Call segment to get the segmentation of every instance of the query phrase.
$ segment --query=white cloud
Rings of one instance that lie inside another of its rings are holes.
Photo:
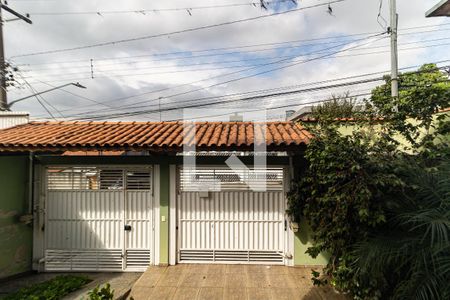
[[[251,59],[261,57],[276,59],[280,55],[299,54],[292,49],[281,52],[260,52],[214,57],[206,56],[181,60],[168,60],[171,56],[139,57],[124,59],[122,57],[182,51],[188,51],[305,39],[312,39],[330,36],[383,31],[377,21],[379,0],[349,0],[332,5],[335,16],[328,15],[326,6],[263,19],[210,29],[133,42],[53,54],[15,58],[14,63],[31,65],[22,67],[23,75],[37,90],[49,88],[42,81],[57,85],[72,81],[78,81],[87,86],[88,90],[67,89],[72,92],[102,102],[109,106],[122,106],[121,111],[130,111],[133,104],[140,102],[137,106],[148,104],[148,109],[155,109],[158,98],[201,88],[205,90],[167,99],[163,98],[163,106],[169,106],[205,97],[299,84],[390,69],[389,53],[335,58],[313,61],[267,74],[210,88],[208,86],[253,73],[245,73],[213,79],[180,87],[176,86],[236,71],[237,69],[223,69],[224,66],[250,64],[247,62],[222,64],[224,60]],[[177,1],[146,1],[142,0],[114,1],[107,0],[99,1],[80,0],[76,1],[10,1],[10,6],[23,13],[30,12],[35,23],[31,26],[22,22],[8,22],[5,27],[5,40],[7,57],[28,53],[87,45],[102,42],[156,34],[262,15],[268,13],[252,6],[203,10],[192,10],[192,17],[185,11],[136,14],[53,16],[33,16],[33,12],[137,10],[153,8],[186,7],[223,4],[225,0]],[[446,22],[445,18],[424,18],[425,11],[436,1],[398,1],[399,28],[433,25]],[[59,91],[44,94],[45,99],[67,115],[77,113],[108,112],[107,108]],[[425,62],[449,58],[445,47],[433,47],[400,52],[399,59],[400,66],[418,65]],[[257,106],[273,106],[307,101],[345,90],[336,89],[320,91],[283,99],[273,99],[255,104],[233,103],[235,109],[247,109]],[[399,44],[420,40],[419,44],[411,44],[410,47],[444,43],[450,41],[422,42],[428,39],[449,36],[447,31],[410,35],[400,35]],[[45,112],[34,99],[17,104],[15,110],[29,110],[34,116],[45,116]],[[388,46],[388,40],[374,43],[362,50],[347,52],[342,55],[384,50],[389,48],[369,49],[375,46]],[[29,94],[29,90],[11,90],[8,95],[10,100]],[[299,7],[329,2],[308,0],[299,2]],[[122,100],[108,101],[129,96],[157,90],[162,91]],[[347,88],[356,91],[370,89],[370,84]],[[94,60],[94,79],[90,79],[90,58]],[[388,20],[387,6],[389,1],[384,0],[382,14]],[[58,61],[79,61],[60,65],[47,65]],[[168,111],[163,117],[169,119],[177,114]],[[144,119],[153,117],[145,115],[133,119]],[[309,46],[305,46],[304,52],[313,51]],[[182,67],[186,64],[200,64],[196,66]],[[117,58],[102,62],[101,58]],[[262,64],[271,60],[253,61]],[[250,50],[262,47],[240,49]]]

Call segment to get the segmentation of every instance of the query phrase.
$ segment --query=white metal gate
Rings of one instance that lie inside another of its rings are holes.
[[[153,244],[153,222],[152,175],[151,168],[133,167],[50,167],[46,169],[47,186],[45,206],[46,217],[45,230],[45,269],[51,271],[59,270],[63,271],[131,271],[144,270],[150,264]]]
[[[284,264],[284,259],[286,230],[284,189],[282,168],[275,168],[267,169],[266,183],[268,191],[262,192],[256,192],[249,189],[242,181],[243,176],[239,176],[225,168],[198,168],[194,171],[180,169],[178,178],[179,182],[177,200],[178,262],[237,263],[257,263]],[[216,179],[218,186],[208,191],[198,191],[202,184],[202,178]]]

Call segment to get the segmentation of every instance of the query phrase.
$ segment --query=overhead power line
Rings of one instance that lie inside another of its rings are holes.
[[[366,32],[364,33],[357,33],[345,35],[340,35],[318,38],[304,39],[267,43],[252,44],[248,45],[201,49],[188,50],[146,54],[108,57],[91,57],[84,59],[51,62],[33,63],[16,63],[15,65],[19,67],[24,66],[51,65],[71,64],[82,63],[90,63],[90,59],[93,59],[96,63],[111,60],[116,62],[110,64],[125,63],[129,62],[119,62],[123,60],[134,58],[157,57],[162,56],[173,56],[186,55],[180,57],[170,58],[164,57],[160,59],[156,59],[151,61],[159,61],[163,60],[165,61],[169,59],[174,60],[188,59],[221,55],[227,55],[220,51],[239,49],[252,48],[262,46],[271,46],[285,44],[290,44],[304,42],[312,42],[324,40],[342,39],[366,35],[366,36],[375,34],[379,32]],[[450,26],[450,23],[443,23],[445,24],[408,27],[400,29],[400,32],[399,36],[406,35],[427,33],[450,30],[446,28],[423,31],[404,32],[410,30],[436,27],[440,28]],[[192,55],[194,53],[202,53],[204,52],[220,52],[220,53]],[[227,54],[240,53],[238,52],[228,52]],[[335,44],[342,41],[334,41]]]
[[[143,9],[121,10],[101,10],[79,11],[73,11],[39,12],[30,12],[31,15],[36,16],[57,16],[80,15],[95,15],[97,16],[123,14],[139,14],[146,15],[150,13],[171,12],[184,12],[192,15],[192,12],[196,10],[207,10],[221,8],[249,7],[261,8],[264,9],[260,1],[254,1],[250,2],[233,3],[223,4],[207,5],[199,6],[195,6],[167,8],[147,8]],[[275,4],[286,3],[297,3],[297,0],[275,0],[271,1],[264,1],[264,5],[271,6]]]
[[[192,72],[213,71],[228,69],[244,68],[249,66],[261,66],[266,64],[252,64],[221,66],[224,63],[228,63],[245,62],[257,60],[270,60],[284,58],[294,58],[299,56],[297,55],[280,55],[282,56],[266,57],[255,59],[245,59],[230,61],[202,63],[195,64],[192,66],[212,65],[219,64],[219,66],[207,68],[172,70],[154,72],[138,73],[135,71],[142,70],[149,70],[165,68],[180,68],[184,65],[163,66],[137,67],[130,69],[117,68],[115,69],[105,69],[97,68],[95,73],[100,73],[94,78],[132,77],[139,76],[158,75],[182,73]],[[87,69],[83,72],[73,72],[69,73],[65,72],[61,73],[53,73],[37,72],[33,70],[29,71],[39,74],[40,77],[50,78],[57,77],[61,79],[51,81],[54,82],[65,81],[66,80],[70,81],[86,79],[92,79],[90,75],[91,70]],[[388,50],[381,51],[373,51],[334,56],[335,58],[350,57],[386,53],[391,52]],[[438,43],[436,44],[402,48],[398,51],[405,51],[428,48],[446,46],[450,43]],[[445,38],[412,42],[399,44],[399,46],[442,40],[449,40],[450,38]],[[389,47],[388,45],[386,46],[377,46],[354,50],[355,51],[370,49],[376,49]],[[70,75],[84,75],[87,77],[79,77],[61,78],[61,76],[67,76]],[[111,73],[116,71],[129,72],[133,72],[119,74]],[[31,75],[24,78],[34,78],[35,76]],[[317,53],[322,52],[319,49]]]
[[[208,65],[238,63],[243,62],[263,60],[285,57],[289,55],[282,56],[278,55],[274,56],[268,55],[270,56],[264,56],[249,58],[245,58],[230,60],[217,60],[204,62],[184,63],[173,65],[160,65],[140,68],[142,67],[135,66],[131,69],[115,68],[102,69],[102,67],[126,65],[146,64],[152,62],[180,60],[187,58],[191,59],[197,57],[180,57],[170,58],[163,60],[143,60],[127,61],[103,64],[96,64],[96,70],[101,72],[118,71],[134,71],[144,69],[156,69],[175,68]],[[293,45],[281,47],[266,48],[242,52],[228,52],[215,54],[211,56],[217,56],[239,54],[241,55],[256,52],[272,51],[301,48],[307,46],[314,46],[331,44],[335,44],[342,41],[332,41],[330,42],[325,42],[297,45]],[[90,64],[86,64],[82,66],[59,66],[57,70],[66,69],[74,70],[79,69],[85,69],[85,72],[77,71],[78,74],[84,73],[91,73]],[[443,37],[445,38],[425,39],[398,44],[401,45],[406,45],[420,43],[425,43],[437,41],[448,40],[450,39],[450,37]],[[40,72],[40,74],[45,74],[45,71],[56,71],[55,67],[50,67],[46,68],[21,68],[21,71],[26,72]],[[371,49],[388,47],[386,46],[375,46],[369,48]],[[65,75],[72,74],[72,76],[75,72],[70,73],[65,73]]]
[[[105,78],[128,77],[145,76],[154,75],[158,75],[171,74],[192,72],[209,71],[215,71],[233,68],[244,68],[249,66],[247,65],[241,65],[239,66],[232,66],[224,67],[210,68],[187,70],[180,70],[160,72],[137,73],[127,74],[117,74],[105,75],[105,71],[99,71],[99,73],[103,75],[98,75],[94,78]],[[331,57],[320,58],[322,59],[342,58],[362,56],[378,54],[389,53],[389,50],[384,50],[382,51],[375,51],[359,53],[344,55],[338,55]],[[449,46],[450,43],[442,43],[440,44],[436,44],[424,46],[419,46],[400,49],[398,50],[399,52],[422,49],[427,48],[432,48],[445,46]],[[74,81],[86,79],[92,79],[88,76],[79,78],[81,77],[66,78],[55,80],[49,81],[51,82]],[[58,77],[58,79],[62,75],[54,74],[52,75],[42,75],[47,78]],[[280,56],[277,58],[294,58],[300,56]],[[249,65],[255,67],[266,66],[266,64],[257,64],[255,65]],[[33,76],[28,76],[27,78],[36,78]],[[77,73],[80,74],[87,74],[86,73]],[[36,81],[31,83],[37,83]]]
[[[138,37],[105,42],[82,46],[73,47],[61,49],[49,50],[37,52],[16,55],[11,57],[12,58],[26,57],[33,56],[57,53],[100,47],[111,45],[116,45],[118,44],[150,39],[195,31],[209,29],[224,26],[245,22],[268,18],[270,17],[282,15],[290,13],[302,11],[308,9],[320,7],[328,5],[332,3],[338,3],[346,0],[335,0],[327,3],[321,3],[309,6],[302,7],[288,10],[287,11],[277,12],[265,15],[248,18],[234,20],[220,23],[185,29],[175,31],[144,36]]]
[[[324,80],[293,85],[274,88],[235,93],[228,94],[217,96],[211,96],[187,100],[187,102],[206,100],[210,101],[211,100],[236,97],[251,97],[249,95],[255,96],[258,95],[277,92],[278,91],[283,91],[296,88],[312,86],[320,84],[324,84],[346,80],[359,78],[378,75],[386,74],[390,71],[386,70],[382,71],[360,74],[343,77]],[[421,65],[414,65],[400,68],[399,70],[417,69]],[[139,102],[127,106],[126,108],[133,108],[135,109],[143,107],[148,107],[148,105],[144,106],[132,106],[139,103]],[[78,108],[87,108],[95,105],[87,105],[83,107],[78,106],[77,108],[62,110],[63,111],[72,111]],[[430,62],[436,64],[446,63],[450,62],[450,59],[446,60]],[[445,68],[445,65],[438,68],[441,69]],[[71,117],[77,115],[79,114],[72,114]],[[116,107],[116,109],[120,109],[120,107]],[[47,84],[46,83],[41,81],[41,83]],[[151,101],[144,101],[148,103]]]
[[[147,114],[164,112],[180,110],[181,109],[188,109],[201,108],[206,106],[210,106],[219,105],[225,103],[235,102],[239,100],[231,100],[227,102],[217,103],[209,103],[188,105],[180,107],[176,107],[161,109],[149,110],[130,113],[126,113],[113,115],[99,116],[86,117],[79,119],[75,120],[90,120],[105,119],[105,117],[109,119],[132,116],[143,115]],[[318,100],[320,101],[315,101],[308,103],[300,103],[285,105],[278,106],[267,108],[258,109],[255,111],[262,110],[273,109],[289,107],[302,105],[307,104],[323,102],[327,100]],[[371,95],[371,91],[362,95],[352,95],[352,97],[357,97],[362,96]],[[440,81],[436,82],[436,84],[446,82],[447,84],[450,80]],[[417,86],[408,86],[403,89],[411,88],[415,88]]]
[[[306,102],[282,105],[275,106],[266,108],[246,110],[245,112],[252,112],[268,110],[273,110],[277,109],[295,107],[301,105],[318,104],[323,103],[334,100],[329,97],[327,98],[323,98],[319,100],[308,101]],[[238,114],[243,112],[242,110],[237,110],[239,111],[231,112],[226,114],[206,115],[198,117],[189,118],[189,120],[193,120],[206,118],[210,118],[224,116],[228,116],[234,114]],[[371,92],[367,92],[365,93],[360,93],[352,95],[345,96],[341,96],[342,99],[344,99],[362,97],[366,96],[371,95]],[[167,121],[183,121],[182,117],[177,119],[172,119]]]
[[[237,78],[221,82],[211,85],[180,93],[176,94],[168,95],[163,98],[166,99],[195,92],[198,91],[228,83],[238,81],[243,79],[252,77],[291,67],[300,64],[319,59],[344,51],[356,48],[362,46],[367,45],[365,44],[350,47],[344,50],[340,50],[307,60],[292,63],[279,67],[274,68],[250,75],[244,76]],[[208,81],[214,79],[233,75],[254,70],[260,68],[260,66],[256,67],[250,67],[245,69],[227,73],[202,79],[187,83],[185,83],[174,86],[128,96],[115,99],[112,101],[119,101],[131,98],[155,93],[169,90],[180,87],[193,85],[201,82]],[[273,62],[267,63],[263,66],[267,66],[286,63],[291,59],[283,59]],[[386,33],[380,33],[375,35],[360,39],[357,41],[361,41],[369,39],[385,34]],[[337,46],[330,47],[326,50],[329,50],[335,48],[349,46],[347,45],[351,43],[344,43]],[[309,55],[314,54],[312,51]]]
[[[166,108],[162,110],[158,109],[154,110],[141,110],[137,111],[120,113],[112,114],[107,114],[106,117],[110,118],[114,118],[126,116],[132,116],[162,111],[168,111],[181,109],[202,107],[220,104],[223,103],[230,103],[239,101],[243,101],[256,99],[260,99],[262,96],[257,97],[249,97],[241,99],[228,100],[217,102],[210,102],[199,104],[192,104],[184,106],[179,106],[170,108]],[[336,85],[318,87],[306,89],[303,89],[295,91],[274,93],[266,95],[266,97],[270,97],[279,96],[289,95],[294,93],[309,92],[315,90],[330,88],[334,88],[342,86],[359,84],[364,83],[376,81],[384,80],[384,77],[380,77],[376,78],[368,79],[349,83],[335,84]],[[105,118],[105,115],[93,116],[86,116],[81,119],[99,119]],[[431,72],[436,70],[429,71],[429,70],[424,71],[420,71],[412,72],[410,73],[417,73],[415,74]],[[450,66],[442,66],[437,69],[444,69]]]
[[[252,100],[284,96],[327,89],[349,86],[367,83],[381,81],[384,79],[377,76],[377,78],[373,78],[362,80],[350,82],[331,85],[315,87],[297,90],[282,92],[271,93],[262,95],[253,96],[242,98],[222,101],[201,103],[191,104],[184,106],[179,106],[161,109],[141,111],[139,112],[130,112],[118,113],[117,116],[127,115],[129,114],[133,115],[137,114],[148,113],[163,111],[165,112],[170,111],[189,108],[195,108],[200,107],[211,106],[221,104],[225,104],[247,101],[252,101]],[[94,116],[85,116],[80,119],[92,119],[97,118]],[[191,100],[178,102],[175,104],[183,104],[192,102],[192,99]],[[109,117],[115,114],[106,115]],[[70,115],[70,117],[74,117],[76,115]],[[105,116],[100,116],[101,118]],[[79,116],[83,115],[81,114]]]

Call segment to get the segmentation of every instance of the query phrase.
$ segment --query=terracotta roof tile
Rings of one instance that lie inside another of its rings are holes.
[[[262,140],[264,130],[267,148],[272,150],[281,150],[286,146],[300,146],[309,143],[311,136],[302,125],[291,122],[274,122],[262,123],[240,122],[199,122],[193,123],[171,122],[32,122],[14,127],[0,130],[0,151],[85,151],[152,150],[156,151],[160,150],[181,151],[184,144],[193,146],[197,140],[197,147],[203,150],[228,150],[251,149],[255,143],[254,138]]]

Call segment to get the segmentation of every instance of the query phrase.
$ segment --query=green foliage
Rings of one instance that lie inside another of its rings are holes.
[[[450,158],[450,117],[433,115],[440,109],[450,106],[450,88],[446,76],[432,65],[424,65],[419,73],[403,74],[401,78],[401,90],[399,99],[390,99],[390,84],[383,85],[373,90],[371,101],[367,102],[367,111],[358,113],[358,121],[352,134],[344,135],[339,132],[339,125],[332,116],[333,111],[339,114],[339,109],[315,110],[321,122],[310,128],[315,137],[308,146],[305,155],[308,165],[288,196],[289,206],[288,212],[295,221],[306,220],[313,230],[313,246],[306,251],[313,258],[323,251],[330,253],[331,257],[324,271],[329,278],[329,282],[338,289],[352,294],[354,299],[383,299],[391,297],[401,299],[432,299],[436,296],[448,295],[448,291],[436,291],[449,272],[450,264],[442,257],[449,257],[448,242],[444,252],[434,246],[438,232],[440,241],[447,239],[448,225],[442,225],[443,215],[436,214],[436,203],[419,190],[422,186],[410,175],[430,172]],[[388,254],[384,255],[371,251],[369,244],[376,242],[382,247],[390,248],[397,256]],[[410,142],[408,153],[402,152],[397,139],[400,135]],[[419,222],[419,215],[436,227],[430,228]],[[313,274],[313,284],[323,284],[319,274]],[[412,210],[411,202],[413,197],[422,210]],[[436,195],[437,185],[427,191]],[[417,162],[419,166],[411,170],[412,161]],[[400,226],[399,218],[409,223]],[[419,289],[414,293],[410,293],[413,287]],[[424,209],[429,206],[431,211],[426,213]],[[366,250],[365,255],[356,248]],[[443,195],[449,198],[448,189]],[[439,260],[440,268],[435,268]],[[406,257],[401,260],[402,252]]]
[[[111,290],[110,284],[108,283],[103,287],[101,288],[98,286],[88,293],[89,297],[90,300],[109,300],[114,299],[114,290]]]
[[[394,201],[389,201],[386,205],[386,212],[389,226],[383,226],[371,234],[370,238],[359,243],[355,247],[354,256],[358,258],[355,263],[359,276],[368,277],[378,274],[385,277],[389,276],[390,280],[385,282],[384,289],[384,296],[388,295],[395,299],[450,299],[450,235],[450,161],[447,157],[435,168],[428,169],[418,165],[413,161],[407,161],[405,170],[399,175],[408,185]]]
[[[51,300],[62,299],[66,295],[72,292],[77,290],[91,280],[84,276],[65,275],[61,275],[47,281],[29,286],[21,289],[17,292],[13,294],[7,296],[1,299],[8,300]]]
[[[420,143],[420,136],[421,132],[428,130],[432,127],[433,115],[440,109],[449,107],[450,103],[450,83],[448,79],[448,74],[442,72],[433,64],[425,64],[416,72],[404,73],[399,76],[399,96],[396,100],[391,98],[391,91],[390,76],[385,77],[386,83],[374,89],[370,101],[374,108],[377,114],[389,121],[387,129],[390,131],[385,137],[392,137],[396,132],[405,137],[410,143],[417,147]],[[417,120],[418,124],[412,124],[406,120],[410,118]]]
[[[355,259],[351,254],[354,244],[367,238],[369,232],[386,222],[386,218],[383,208],[383,198],[389,190],[393,193],[402,188],[402,182],[393,174],[395,167],[391,162],[396,150],[391,145],[374,141],[375,137],[371,133],[357,132],[350,136],[341,136],[335,127],[323,127],[314,131],[316,138],[312,140],[306,151],[305,156],[309,164],[307,169],[294,189],[288,195],[289,207],[288,212],[298,223],[303,217],[307,220],[313,231],[313,239],[315,243],[306,251],[310,256],[315,257],[322,251],[328,251],[332,256],[325,271],[331,278],[331,283],[339,289],[346,292],[361,293],[361,299],[378,296],[378,290],[370,286],[377,287],[376,283],[367,283],[363,294],[357,286],[361,283],[359,279],[355,277],[354,270],[349,264]],[[319,283],[316,277],[312,279],[315,284]]]
[[[357,103],[356,99],[351,97],[350,93],[346,93],[342,95],[332,95],[330,100],[323,103],[312,108],[312,117],[322,120],[332,120],[336,118],[351,118],[361,112],[361,108],[360,108],[355,104]]]
[[[307,212],[309,222],[314,231],[314,239],[321,242],[307,250],[311,256],[315,257],[322,251],[327,250],[339,257],[348,247],[364,236],[368,229],[384,222],[385,218],[379,201],[375,201],[383,194],[379,191],[389,186],[395,186],[397,182],[395,176],[391,176],[390,155],[384,151],[378,151],[379,144],[373,144],[370,135],[358,133],[352,136],[341,136],[335,128],[326,128],[316,132],[316,138],[312,140],[305,154],[309,166],[298,185],[289,195],[289,212],[297,222]]]

